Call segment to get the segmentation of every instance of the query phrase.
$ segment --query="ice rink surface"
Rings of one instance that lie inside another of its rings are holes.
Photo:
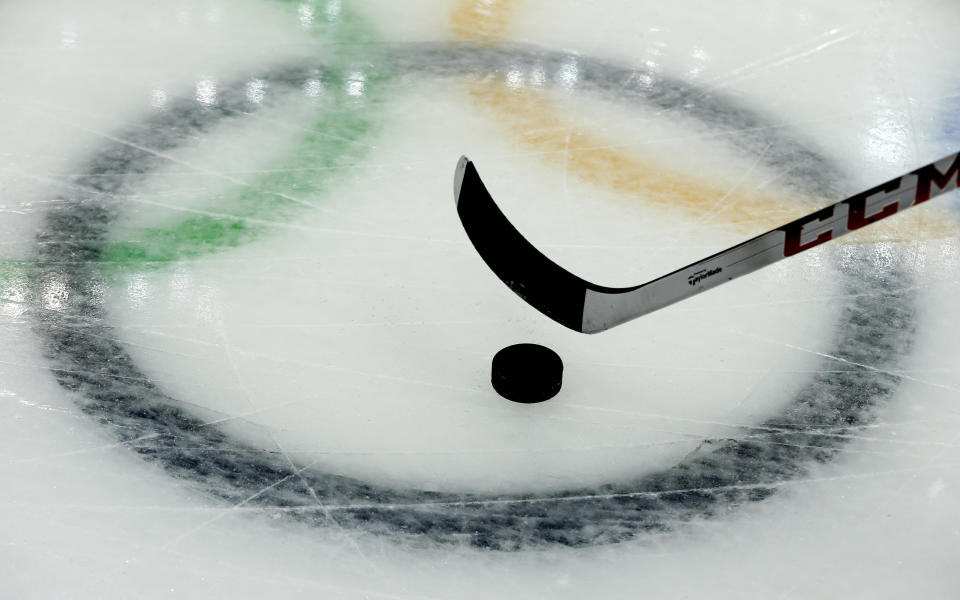
[[[0,332],[0,598],[679,598],[956,598],[960,590],[960,308],[960,227],[956,194],[605,333],[587,336],[568,331],[527,306],[494,276],[473,250],[454,211],[452,188],[456,158],[468,153],[509,218],[552,258],[588,279],[615,286],[642,282],[960,149],[960,10],[953,1],[644,2],[512,0],[95,2],[0,3]],[[541,405],[517,405],[498,397],[489,384],[490,359],[500,348],[524,341],[550,346],[566,362],[562,393]]]

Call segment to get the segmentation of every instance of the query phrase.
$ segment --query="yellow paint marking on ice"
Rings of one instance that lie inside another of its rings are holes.
[[[461,0],[455,7],[451,17],[451,31],[457,37],[465,40],[490,42],[501,39],[507,30],[516,8],[520,4],[520,0]]]
[[[520,146],[537,153],[580,180],[616,192],[626,198],[634,198],[706,223],[729,225],[746,234],[759,234],[838,200],[806,197],[781,191],[740,189],[736,181],[716,181],[669,166],[668,162],[633,154],[613,141],[590,133],[574,122],[558,104],[551,100],[547,91],[535,86],[510,85],[509,80],[489,80],[471,82],[469,89],[470,97]],[[953,237],[959,233],[956,221],[945,209],[927,205],[844,237],[849,242],[888,241],[892,242]],[[520,0],[461,0],[452,13],[451,30],[454,35],[465,40],[491,42],[504,38]]]
[[[630,154],[624,147],[614,148],[610,141],[594,135],[571,123],[557,110],[545,91],[534,88],[513,88],[500,81],[478,81],[471,84],[469,91],[475,103],[487,110],[519,146],[535,152],[582,181],[612,190],[626,198],[635,198],[714,224],[732,225],[744,233],[759,233],[779,226],[837,200],[810,197],[779,191],[740,189],[735,181],[718,182],[665,166],[661,161]],[[927,205],[844,237],[847,242],[882,241],[900,241],[949,237],[957,235],[956,223],[946,210]]]
[[[567,169],[568,173],[583,181],[610,189],[625,197],[636,198],[668,208],[681,210],[687,215],[697,218],[709,217],[711,222],[748,225],[750,230],[775,227],[816,208],[819,204],[808,198],[788,197],[778,192],[738,192],[732,183],[725,185],[711,184],[699,177],[666,167],[661,161],[631,156],[622,148],[612,148],[610,142],[571,124],[556,110],[544,91],[532,89],[515,90],[498,81],[473,82],[469,93],[477,104],[489,110],[518,145],[541,154],[546,159]]]

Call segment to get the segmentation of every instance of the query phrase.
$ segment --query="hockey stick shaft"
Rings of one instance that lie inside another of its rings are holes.
[[[602,331],[676,302],[877,222],[957,188],[960,183],[960,154],[953,154],[810,214],[768,232],[632,289],[625,289],[613,294],[587,289],[581,330],[588,333]]]

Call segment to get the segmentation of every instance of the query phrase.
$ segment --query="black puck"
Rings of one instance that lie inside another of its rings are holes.
[[[563,364],[559,355],[549,348],[535,344],[515,344],[502,349],[493,357],[491,382],[494,388],[500,395],[509,400],[520,403],[537,403],[550,399],[560,391],[562,383]]]

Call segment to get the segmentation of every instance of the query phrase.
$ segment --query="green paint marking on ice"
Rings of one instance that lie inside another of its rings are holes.
[[[337,51],[322,78],[310,83],[304,93],[325,95],[323,115],[309,126],[309,132],[300,139],[289,154],[277,160],[259,176],[229,195],[202,203],[203,212],[224,216],[190,216],[163,228],[145,228],[127,232],[125,240],[108,243],[101,258],[108,267],[121,270],[154,267],[241,246],[260,237],[270,229],[269,222],[289,222],[310,208],[297,200],[304,197],[311,204],[323,193],[342,170],[359,162],[372,146],[367,142],[379,129],[378,114],[387,97],[385,90],[389,76],[373,66],[376,57],[370,54],[376,34],[366,19],[340,0],[329,0],[325,2],[286,2],[298,26],[310,29]]]

